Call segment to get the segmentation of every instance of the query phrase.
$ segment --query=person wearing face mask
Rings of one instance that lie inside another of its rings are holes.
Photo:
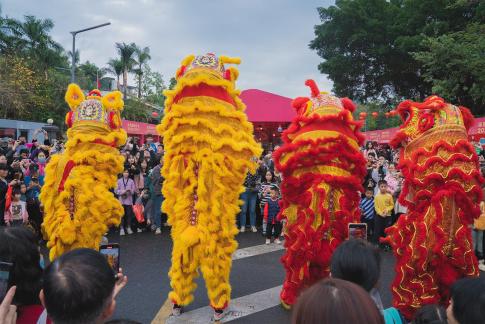
[[[15,188],[12,192],[12,200],[10,206],[6,206],[4,218],[5,222],[7,226],[18,226],[23,225],[28,223],[28,214],[25,202],[21,201],[21,193],[19,188]]]

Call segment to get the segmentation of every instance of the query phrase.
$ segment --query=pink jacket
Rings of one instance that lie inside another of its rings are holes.
[[[392,195],[398,188],[398,181],[389,171],[387,175],[386,175],[384,180],[387,182],[388,186],[388,190]]]
[[[27,211],[26,204],[24,201],[14,202],[12,200],[10,207],[6,210],[4,215],[4,219],[6,223],[9,223],[13,221],[13,216],[15,212],[20,213],[20,214],[24,223],[28,221],[28,215]],[[21,209],[19,210],[15,210],[19,208]]]

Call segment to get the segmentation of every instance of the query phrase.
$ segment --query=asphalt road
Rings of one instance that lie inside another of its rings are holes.
[[[167,228],[161,235],[155,235],[151,233],[139,233],[122,237],[110,234],[110,241],[116,242],[120,239],[121,251],[121,265],[129,280],[128,284],[117,299],[117,306],[114,318],[135,320],[142,323],[151,323],[166,300],[170,288],[167,274],[170,266],[170,261],[172,244]],[[231,273],[232,299],[252,294],[281,285],[284,278],[284,272],[279,260],[284,250],[279,250],[233,261],[233,268]],[[230,323],[290,323],[291,313],[278,305],[232,321]],[[391,305],[390,285],[394,275],[394,258],[390,252],[382,252],[382,264],[380,286],[381,295],[385,308]],[[193,303],[184,309],[186,313],[207,306],[209,302],[202,277],[197,280],[198,285]],[[264,238],[258,233],[247,232],[238,235],[239,249],[264,244]]]

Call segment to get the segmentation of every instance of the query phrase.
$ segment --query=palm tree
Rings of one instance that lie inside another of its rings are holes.
[[[22,46],[22,41],[21,43],[22,35],[21,22],[15,19],[7,17],[8,16],[2,17],[1,14],[1,5],[0,7],[0,52],[5,53],[15,53],[18,48]]]
[[[62,46],[53,40],[49,34],[55,24],[49,19],[37,19],[36,17],[28,15],[29,16],[25,16],[25,21],[21,24],[21,28],[23,36],[23,40],[28,57],[29,56],[36,60],[40,70],[44,72],[47,80],[47,69],[58,61],[63,51]]]
[[[123,72],[123,66],[121,60],[117,59],[110,59],[107,64],[108,66],[106,69],[106,71],[116,76],[117,80],[117,90],[120,90],[120,76]]]
[[[136,63],[139,67],[134,71],[137,75],[138,79],[138,97],[140,100],[141,96],[141,87],[143,71],[143,67],[147,62],[147,61],[151,59],[150,52],[150,48],[146,47],[142,49],[138,47],[136,47],[135,56],[136,54]]]
[[[123,68],[123,96],[126,101],[127,82],[128,74],[133,68],[136,62],[133,58],[133,56],[136,50],[136,43],[127,44],[123,42],[124,43],[116,43],[116,47],[120,56],[120,60],[122,64]]]

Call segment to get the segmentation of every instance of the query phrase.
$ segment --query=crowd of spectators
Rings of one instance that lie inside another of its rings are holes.
[[[0,225],[5,225],[9,226],[23,224],[28,226],[38,235],[40,235],[40,226],[42,222],[42,212],[39,197],[40,191],[44,181],[46,163],[51,155],[63,150],[63,144],[55,140],[51,142],[46,131],[40,129],[35,131],[32,141],[29,144],[24,136],[19,136],[16,140],[9,138],[4,138],[0,139]],[[42,144],[36,136],[42,133],[44,140]]]

